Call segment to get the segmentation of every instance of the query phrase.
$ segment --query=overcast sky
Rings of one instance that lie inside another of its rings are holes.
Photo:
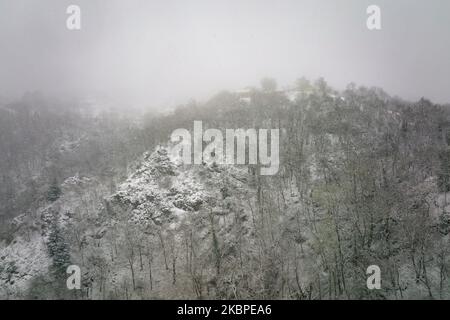
[[[56,94],[76,93],[84,95],[102,93],[146,106],[172,106],[192,98],[201,100],[221,89],[233,90],[250,85],[258,85],[261,78],[266,76],[275,77],[281,86],[289,84],[299,77],[316,78],[322,76],[332,85],[340,89],[350,82],[368,86],[379,86],[391,94],[414,100],[424,96],[438,102],[450,102],[450,1],[446,0],[344,0],[253,0],[220,1],[172,0],[0,0],[0,95],[9,96],[35,90]],[[371,3],[381,6],[382,31],[369,31],[366,26],[366,9]],[[66,27],[66,7],[71,4],[79,5],[81,9],[82,27],[81,31],[69,31]]]

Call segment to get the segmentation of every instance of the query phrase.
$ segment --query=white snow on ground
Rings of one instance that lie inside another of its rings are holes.
[[[18,292],[25,292],[29,284],[29,280],[37,276],[47,274],[50,264],[50,260],[47,253],[47,248],[41,237],[38,233],[33,233],[28,240],[23,237],[18,237],[10,245],[0,247],[0,297],[7,298]]]

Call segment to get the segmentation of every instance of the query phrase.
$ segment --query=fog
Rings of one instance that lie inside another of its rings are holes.
[[[25,92],[37,90],[57,95],[75,94],[80,96],[101,95],[145,107],[170,107],[193,98],[202,100],[222,89],[234,90],[250,85],[257,85],[262,77],[270,76],[276,79],[280,86],[286,86],[302,75],[312,79],[322,76],[332,85],[343,89],[348,82],[369,86],[379,86],[391,94],[410,99],[417,99],[424,96],[438,102],[450,102],[450,61],[448,57],[450,46],[450,2],[446,0],[420,1],[413,0],[381,1],[346,0],[217,1],[71,0],[0,0],[0,96],[19,96]],[[366,9],[371,3],[381,6],[382,30],[372,32],[366,28]],[[66,9],[71,3],[81,7],[81,30],[71,31],[66,28]]]

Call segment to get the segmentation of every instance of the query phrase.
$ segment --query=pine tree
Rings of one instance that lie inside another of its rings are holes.
[[[60,188],[57,183],[56,179],[54,179],[47,192],[47,199],[49,202],[53,202],[57,200],[58,200],[62,193],[61,189]]]
[[[44,288],[50,296],[51,299],[73,299],[77,297],[77,293],[75,289],[74,291],[67,290],[66,284],[67,276],[66,271],[68,266],[71,265],[71,260],[69,246],[60,228],[57,223],[56,216],[50,227],[50,232],[48,238],[47,247],[49,255],[52,259],[52,263],[49,269],[50,270],[49,277],[50,280],[49,287]]]
[[[66,269],[70,264],[70,257],[69,248],[55,220],[51,226],[50,232],[48,240],[48,248],[50,257],[52,257],[53,262],[52,266],[56,276],[65,276]]]

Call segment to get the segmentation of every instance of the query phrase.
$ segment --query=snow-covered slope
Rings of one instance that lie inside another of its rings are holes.
[[[215,245],[225,266],[227,257],[235,244],[235,235],[244,236],[251,232],[250,216],[251,200],[255,195],[249,185],[252,179],[247,167],[223,166],[208,164],[197,166],[186,166],[170,155],[166,147],[159,146],[153,153],[145,153],[132,174],[113,193],[108,195],[108,189],[93,177],[81,177],[77,175],[67,179],[62,185],[62,196],[56,201],[27,214],[17,221],[18,227],[22,230],[11,243],[4,243],[0,249],[0,280],[2,297],[21,298],[27,295],[34,278],[47,275],[56,258],[50,254],[51,231],[57,229],[63,234],[64,244],[70,252],[70,263],[80,265],[83,271],[84,291],[85,297],[100,298],[110,293],[118,298],[134,297],[140,282],[143,290],[150,286],[147,280],[150,267],[142,262],[143,255],[151,253],[153,279],[151,285],[153,289],[149,297],[187,296],[185,291],[190,286],[188,277],[195,271],[184,272],[179,264],[188,237],[191,242],[198,241],[198,245],[191,244],[191,250],[197,245],[195,256],[203,259],[202,274],[209,268],[214,268],[211,247]],[[123,294],[124,287],[131,286],[132,281],[135,289]],[[169,284],[175,281],[180,284],[179,291]],[[136,269],[130,280],[130,262]],[[212,243],[220,238],[220,247]],[[233,229],[238,227],[240,232],[233,233]],[[203,279],[207,282],[216,279]]]

